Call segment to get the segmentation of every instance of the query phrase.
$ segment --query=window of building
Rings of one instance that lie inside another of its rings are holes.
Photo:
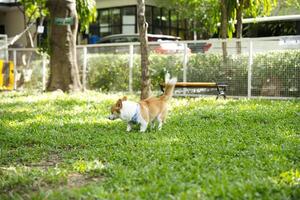
[[[162,33],[166,35],[170,35],[170,15],[169,17],[170,11],[166,9],[161,9],[161,21]]]
[[[183,39],[187,39],[188,37],[186,30],[187,30],[186,24],[186,20],[180,20],[177,15],[176,11],[172,10],[171,11],[163,8],[160,8],[152,6],[146,6],[146,20],[148,24],[148,33],[157,34],[161,34],[177,36],[181,37]]]
[[[170,17],[170,30],[171,28],[170,32],[171,31],[170,35],[173,35],[178,36],[178,18],[176,13],[175,12],[171,12]]]
[[[136,31],[136,8],[135,6],[133,7],[127,7],[123,8],[122,19],[122,33],[127,34],[134,34]]]
[[[148,33],[154,33],[153,30],[153,21],[152,23],[153,17],[152,10],[152,6],[146,6],[146,14],[145,12],[146,16],[146,20],[148,24]]]
[[[99,21],[99,33],[101,37],[113,34],[119,34],[123,33],[126,34],[132,34],[137,33],[137,6],[128,6],[126,7],[122,7],[103,9],[98,10]],[[177,36],[181,37],[183,39],[187,38],[186,28],[187,29],[185,20],[180,20],[177,15],[175,11],[171,11],[164,8],[160,8],[152,6],[146,6],[146,20],[148,24],[148,33],[157,34],[161,34]]]
[[[182,19],[179,19],[178,22],[178,36],[185,39],[189,37],[187,36],[186,32],[186,28],[187,30],[186,24],[186,20]]]
[[[0,25],[0,34],[5,34],[5,26],[4,25]]]
[[[161,25],[161,8],[153,7],[152,6],[153,11],[152,9],[153,17],[152,15],[153,19],[153,33],[156,34],[162,34]]]
[[[132,34],[136,32],[136,6],[129,6],[131,7],[112,8],[106,9],[102,9],[98,10],[99,16],[99,23],[100,35],[101,37],[113,34],[119,34],[123,33],[128,34]]]
[[[99,15],[100,31],[101,36],[105,36],[110,34],[111,33],[110,14],[109,10],[100,10]]]
[[[112,8],[114,9],[110,9],[100,10],[99,13],[100,35],[103,37],[104,36],[113,34],[117,34],[121,33],[121,23],[122,25],[121,16],[121,10],[118,8]]]

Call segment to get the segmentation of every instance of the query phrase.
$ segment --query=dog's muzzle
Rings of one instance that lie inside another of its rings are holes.
[[[108,116],[109,121],[110,120],[114,120],[117,119],[117,116],[116,116],[112,114]]]

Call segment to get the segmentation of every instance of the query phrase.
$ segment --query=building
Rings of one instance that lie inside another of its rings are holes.
[[[93,34],[97,34],[101,37],[108,35],[115,34],[130,34],[138,32],[137,23],[137,0],[125,0],[121,1],[115,0],[98,0],[97,2],[98,18],[95,24],[91,26],[90,32]],[[169,10],[156,6],[154,0],[146,0],[146,20],[148,24],[148,33],[169,35],[178,36],[184,39],[188,39],[187,24],[184,19],[179,19],[175,11]]]
[[[113,34],[127,34],[138,33],[137,16],[137,0],[96,0],[96,4],[98,13],[98,17],[96,22],[90,26],[89,35],[83,35],[83,37],[79,37],[79,43],[88,43],[86,39],[95,36],[98,38]],[[169,10],[164,8],[160,8],[155,2],[155,0],[146,0],[146,19],[148,23],[148,33],[170,35],[177,36],[184,40],[189,40],[193,39],[193,34],[188,26],[188,21],[184,19],[180,19],[174,10]],[[23,14],[18,7],[19,5],[17,0],[0,0],[0,34],[7,34],[10,39],[23,31],[25,27],[24,18]],[[288,17],[284,19],[287,21],[292,21],[290,27],[296,27],[295,33],[299,35],[299,25],[300,19],[299,15],[291,19]],[[15,44],[15,46],[25,46],[26,42],[24,34]],[[257,32],[251,33],[253,37],[259,37],[263,35],[258,31]],[[36,27],[32,27],[32,31],[35,31]],[[281,30],[279,29],[278,35],[281,35]],[[250,34],[245,32],[245,36]],[[263,28],[258,27],[259,31]],[[254,29],[255,23],[251,29]],[[46,33],[42,35],[46,37]],[[217,33],[214,37],[218,37]],[[258,21],[255,18],[254,21]],[[268,31],[266,34],[270,34]],[[283,22],[281,21],[277,23]]]
[[[90,34],[100,36],[98,37],[103,37],[107,35],[124,33],[129,34],[138,32],[137,23],[137,0],[96,0],[98,15],[97,21],[90,26]],[[146,14],[148,25],[148,32],[151,33],[178,36],[184,39],[188,39],[187,26],[184,20],[179,20],[175,12],[156,6],[154,0],[146,0]],[[0,0],[0,34],[6,34],[10,37],[13,37],[23,31],[25,26],[23,14],[18,7],[20,5],[14,0]],[[16,46],[25,46],[26,40],[25,35],[16,42]]]
[[[0,34],[5,34],[9,36],[7,37],[13,37],[18,34],[22,32],[24,29],[24,24],[25,26],[23,14],[18,8],[18,2],[17,4],[15,0],[0,0]],[[18,46],[23,46],[27,42],[26,41],[25,37],[21,37],[17,42]]]
[[[294,15],[273,16],[267,17],[261,17],[244,19],[243,22],[243,36],[246,37],[265,37],[272,36],[293,35],[300,35],[300,17],[299,13]]]

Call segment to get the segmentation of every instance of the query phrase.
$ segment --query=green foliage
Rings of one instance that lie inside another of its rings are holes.
[[[103,91],[107,91],[111,90],[116,91],[124,91],[128,88],[129,76],[128,61],[128,57],[126,54],[121,55],[105,54],[98,54],[96,55],[89,56],[88,64],[89,68],[88,78],[91,88],[99,88]]]
[[[97,160],[91,161],[86,161],[81,160],[77,161],[73,164],[73,168],[74,170],[79,172],[80,173],[85,173],[93,171],[100,171],[105,168],[105,166],[102,162]]]
[[[248,55],[232,56],[228,59],[228,65],[224,65],[222,59],[222,55],[218,54],[190,54],[187,71],[187,80],[191,82],[209,82],[213,81],[218,82],[225,82],[229,85],[228,94],[233,95],[247,95],[248,59]],[[256,54],[254,58],[253,69],[253,77],[252,84],[258,96],[265,82],[269,79],[276,76],[281,81],[282,85],[281,91],[284,96],[299,96],[299,92],[288,92],[296,88],[300,92],[300,76],[298,72],[300,71],[300,51],[296,50],[288,50],[286,51],[278,51]],[[89,69],[89,85],[90,89],[100,89],[103,91],[124,91],[128,90],[129,75],[128,60],[128,55],[102,54],[93,54],[89,59],[88,63]],[[182,67],[182,55],[163,55],[151,54],[149,58],[150,62],[150,70],[152,87],[155,91],[159,89],[159,83],[163,82],[166,71],[170,72],[171,75],[177,77],[179,81],[182,81],[183,74]],[[140,59],[138,55],[135,55],[133,73],[133,89],[138,92],[140,83]]]
[[[55,93],[31,94],[10,92],[0,94],[0,199],[198,199],[300,199],[299,170],[300,155],[299,148],[299,136],[300,126],[299,115],[300,105],[299,101],[239,100],[215,101],[214,99],[180,98],[172,99],[170,103],[170,116],[161,131],[152,130],[140,135],[136,126],[132,133],[126,133],[126,124],[118,120],[110,121],[106,118],[111,104],[124,94],[105,95],[95,92],[72,94]],[[129,99],[137,99],[137,96],[129,96]]]
[[[202,38],[210,38],[218,29],[217,24],[220,20],[219,11],[219,0],[167,0],[169,1],[163,0],[155,0],[156,4],[164,7],[177,11],[178,16],[182,19],[186,19],[188,22],[189,29],[201,33]]]
[[[218,25],[221,20],[220,1],[216,0],[161,0],[155,0],[156,3],[164,7],[178,11],[178,15],[184,19],[189,19],[190,24],[190,28],[199,32],[206,37],[210,37],[218,31]],[[268,16],[276,5],[278,0],[243,0],[243,9],[244,17]],[[240,0],[227,0],[225,1],[227,13],[227,18],[229,23],[227,27],[227,34],[231,39],[235,30],[235,26],[234,22],[238,19],[236,17],[238,7],[240,3]],[[191,26],[193,20],[196,26],[196,27]],[[297,1],[295,0],[288,0],[291,1]]]
[[[285,172],[281,173],[278,179],[278,182],[281,184],[287,184],[292,186],[295,185],[300,185],[300,172],[296,169],[297,170],[292,170]]]
[[[46,6],[46,0],[20,0],[19,2],[23,7],[25,14],[29,19],[29,22],[37,20],[38,18],[47,16],[49,14],[47,9]]]
[[[79,21],[81,24],[81,31],[85,31],[84,30],[88,31],[89,25],[91,23],[95,21],[97,16],[96,4],[95,0],[76,0],[76,7],[79,19]],[[26,16],[30,18],[33,21],[41,17],[45,17],[49,15],[49,11],[46,7],[46,0],[20,0],[20,4],[24,7],[24,9]]]
[[[270,80],[274,78],[279,80],[278,84],[282,86],[282,91],[281,91],[283,95],[287,95],[288,93],[296,88],[297,88],[297,92],[292,95],[298,96],[300,95],[299,91],[300,85],[300,67],[299,60],[300,56],[300,51],[296,50],[294,51],[290,51],[274,52],[270,54],[257,54],[253,66],[253,88],[262,88],[263,84]],[[262,77],[267,77],[264,79],[260,78]]]
[[[89,24],[96,21],[97,16],[96,1],[94,0],[77,0],[76,3],[76,7],[79,18],[79,19],[81,26],[81,31],[88,31],[89,29]]]

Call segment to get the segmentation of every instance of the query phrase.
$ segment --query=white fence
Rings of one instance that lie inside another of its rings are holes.
[[[227,93],[230,96],[235,96],[253,98],[257,97],[278,98],[294,98],[300,97],[300,36],[279,37],[252,39],[241,39],[241,53],[237,54],[236,39],[226,40],[228,57],[225,63],[222,57],[222,40],[188,41],[183,41],[174,43],[159,42],[149,43],[150,57],[150,67],[153,90],[159,89],[158,84],[163,81],[164,75],[167,71],[173,76],[177,76],[179,81],[196,82],[225,82],[229,85]],[[139,91],[140,79],[140,64],[139,43],[120,43],[114,44],[81,45],[77,47],[78,59],[78,66],[80,67],[83,86],[87,89],[93,89],[105,91],[126,91],[130,92]],[[9,58],[14,61],[16,67],[17,75],[15,89],[38,89],[45,90],[49,70],[47,57],[37,53],[37,49],[9,49]],[[214,91],[203,89],[199,90],[193,90],[193,94],[190,95],[212,94]],[[181,95],[179,90],[177,94]]]
[[[7,35],[1,34],[0,35],[0,59],[3,60],[7,60],[8,58],[8,40]]]

